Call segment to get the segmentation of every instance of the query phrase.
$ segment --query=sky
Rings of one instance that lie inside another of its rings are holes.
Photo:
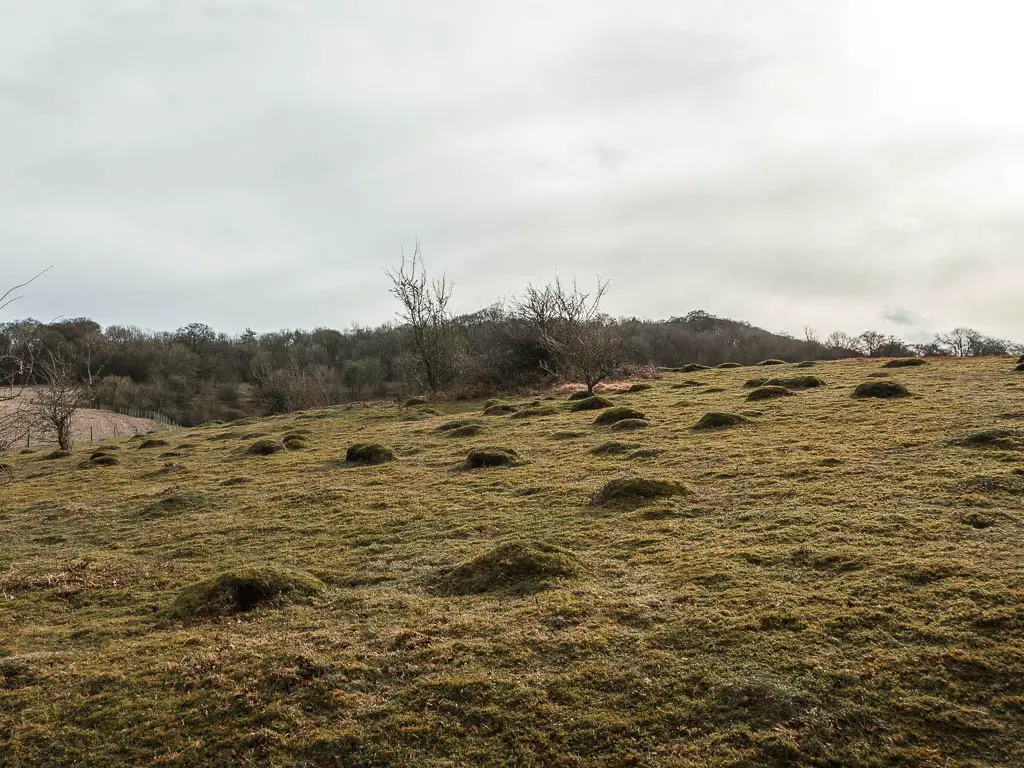
[[[164,331],[200,321],[224,331],[377,325],[396,316],[385,271],[419,240],[429,273],[452,279],[455,311],[471,312],[556,277],[590,287],[601,277],[611,282],[603,307],[612,315],[665,318],[698,309],[796,335],[872,329],[917,341],[961,324],[998,336],[1024,340],[1024,104],[1018,83],[1024,68],[1024,5],[1014,0],[561,0],[554,2],[367,0],[0,0],[0,290],[53,265],[3,317],[79,317]]]

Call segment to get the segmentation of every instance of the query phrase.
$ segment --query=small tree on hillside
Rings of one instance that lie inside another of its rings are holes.
[[[422,387],[432,391],[439,389],[451,382],[455,375],[458,345],[453,318],[449,308],[452,290],[452,284],[443,273],[439,281],[428,279],[419,243],[417,243],[411,258],[407,259],[403,249],[401,264],[397,269],[387,269],[386,273],[392,282],[391,294],[399,300],[402,306],[399,316],[405,327],[411,377]]]
[[[596,291],[592,294],[580,291],[574,281],[570,289],[557,278],[554,284],[539,288],[529,285],[523,295],[513,301],[513,315],[534,327],[542,344],[550,356],[545,365],[549,372],[581,381],[591,393],[596,385],[613,374],[621,362],[624,348],[622,336],[618,327],[600,309],[600,304],[607,290],[608,282],[599,280]]]
[[[35,414],[35,420],[58,444],[61,450],[70,451],[73,441],[72,428],[74,416],[82,404],[86,394],[86,388],[77,376],[78,362],[69,353],[59,351],[48,353],[36,361],[35,372],[42,380],[44,386],[32,395],[32,408]]]
[[[32,375],[31,365],[26,365],[24,357],[20,352],[17,339],[11,333],[5,333],[0,340],[0,454],[8,450],[19,441],[31,423],[32,412],[24,390]],[[48,267],[24,282],[13,286],[0,293],[0,313],[23,296],[18,292],[32,283],[51,268]]]

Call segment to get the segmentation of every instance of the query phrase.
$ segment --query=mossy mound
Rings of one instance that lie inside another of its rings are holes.
[[[670,385],[674,389],[681,389],[695,387],[699,386],[703,386],[704,382],[689,379]]]
[[[589,398],[593,396],[593,392],[586,390],[578,390],[569,394],[567,398],[570,401],[577,401]]]
[[[487,431],[486,427],[480,424],[468,424],[448,431],[447,430],[446,435],[452,438],[463,438],[479,436]]]
[[[749,420],[743,416],[737,414],[725,412],[708,412],[691,428],[697,430],[703,430],[727,428],[749,424]]]
[[[719,364],[715,367],[719,369],[727,369],[743,367],[740,363],[732,362],[724,362]]]
[[[558,413],[559,409],[553,406],[536,406],[522,409],[512,414],[510,418],[519,419],[535,417],[550,416]]]
[[[144,440],[138,445],[138,449],[149,449],[153,448],[166,447],[170,445],[167,440],[160,438],[149,438]]]
[[[119,445],[107,444],[100,444],[96,449],[96,451],[111,452],[116,452],[121,450],[121,447]]]
[[[385,463],[395,459],[395,454],[391,449],[376,443],[360,443],[349,446],[346,452],[346,462],[350,464],[369,465],[375,465]]]
[[[150,519],[164,517],[178,513],[198,509],[206,505],[206,499],[199,494],[187,492],[174,492],[141,508],[136,514],[137,517]]]
[[[1017,364],[1014,369],[1017,372],[1024,372],[1024,362]]]
[[[406,407],[424,406],[428,404],[428,399],[421,397],[411,397],[405,400],[404,405]]]
[[[854,389],[853,397],[862,398],[898,398],[908,396],[910,393],[904,385],[895,381],[880,381],[865,382],[860,384]]]
[[[292,451],[308,449],[310,446],[309,442],[304,438],[297,436],[291,436],[285,438],[282,443],[286,450]]]
[[[252,478],[241,476],[238,476],[230,478],[224,480],[219,483],[220,486],[228,487],[252,484]]]
[[[484,423],[478,419],[468,418],[463,418],[446,422],[436,427],[436,431],[443,432],[458,430],[459,429],[470,426],[480,426]]]
[[[518,410],[518,406],[505,402],[497,402],[486,405],[482,413],[487,416],[498,416],[516,412]]]
[[[642,383],[635,383],[628,387],[624,391],[628,393],[637,393],[647,391],[653,388],[651,384],[640,382]]]
[[[90,456],[86,464],[90,466],[99,466],[103,467],[120,465],[121,461],[118,455],[105,451],[95,451]]]
[[[272,439],[260,439],[253,443],[246,449],[246,453],[250,455],[269,456],[284,451],[285,447],[282,442]]]
[[[566,430],[564,431],[560,431],[554,432],[549,435],[549,439],[558,440],[570,440],[580,438],[586,436],[586,432],[571,430]]]
[[[610,441],[601,444],[593,448],[588,452],[594,455],[616,455],[626,453],[641,446],[635,443],[628,443],[617,441]]]
[[[470,451],[464,463],[464,469],[474,469],[513,466],[519,463],[519,455],[515,450],[503,447],[484,447]]]
[[[765,382],[765,386],[780,386],[789,389],[808,389],[820,387],[825,385],[824,381],[818,377],[811,375],[802,375],[798,376],[771,378]]]
[[[819,362],[812,360],[804,360],[796,364],[796,368],[807,368],[816,366]]]
[[[594,425],[607,426],[626,419],[644,419],[646,414],[636,409],[625,406],[617,406],[606,409],[598,415],[594,421]]]
[[[438,592],[449,595],[467,595],[501,591],[522,594],[530,594],[550,586],[554,579],[569,577],[579,572],[580,564],[578,557],[570,551],[557,546],[534,540],[505,542],[484,553],[463,563],[444,575],[438,583]]]
[[[596,506],[635,506],[654,499],[688,494],[690,492],[682,483],[632,476],[627,476],[614,479],[605,484],[591,499],[591,505]]]
[[[694,363],[685,365],[680,370],[687,373],[705,370],[709,370],[710,366]]]
[[[647,428],[651,426],[651,422],[645,419],[639,418],[628,418],[613,423],[610,428],[613,431],[634,431]]]
[[[761,366],[768,366],[781,365],[786,364],[786,361],[779,359],[769,359],[758,362],[756,365]]]
[[[747,396],[747,401],[758,401],[793,396],[793,392],[782,386],[762,386],[751,391]]]
[[[989,428],[969,433],[953,441],[955,444],[967,447],[976,447],[993,448],[1005,450],[1019,450],[1024,449],[1024,429],[1016,428]]]
[[[887,368],[894,368],[913,367],[925,365],[928,363],[924,358],[901,358],[899,359],[893,359],[886,362],[880,367]]]
[[[292,439],[308,439],[312,432],[307,429],[298,429],[287,433],[282,436],[282,443]],[[179,448],[186,447],[196,447],[193,445],[186,445],[179,446]]]
[[[768,383],[769,379],[768,377],[758,377],[751,379],[747,380],[743,385],[744,388],[755,388],[760,387]]]
[[[606,398],[599,396],[591,396],[575,401],[570,405],[569,410],[574,412],[596,410],[613,407],[614,403]]]
[[[318,594],[324,589],[323,583],[307,573],[267,566],[254,566],[229,570],[214,577],[186,587],[178,595],[171,608],[171,615],[176,618],[187,620],[211,618],[250,611],[260,606],[269,605],[279,606]]]

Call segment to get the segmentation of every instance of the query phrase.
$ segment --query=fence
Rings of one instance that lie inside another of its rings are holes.
[[[151,420],[159,422],[171,428],[180,428],[179,424],[160,412],[149,410],[134,409],[118,407],[106,404],[91,404],[92,408],[135,418]]]

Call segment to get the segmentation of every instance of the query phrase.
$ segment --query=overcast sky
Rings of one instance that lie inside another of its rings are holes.
[[[1024,339],[1024,100],[1019,93],[1024,64],[1024,6],[1016,0],[670,0],[519,2],[383,0],[0,0],[0,290],[51,263],[53,267],[4,318],[74,316],[164,330],[201,320],[223,331],[378,324],[395,315],[384,271],[420,238],[428,269],[454,279],[456,310],[471,311],[557,275],[591,285],[599,274],[612,282],[605,306],[612,314],[662,318],[699,308],[780,331],[881,329],[916,340],[963,323],[994,335]]]

